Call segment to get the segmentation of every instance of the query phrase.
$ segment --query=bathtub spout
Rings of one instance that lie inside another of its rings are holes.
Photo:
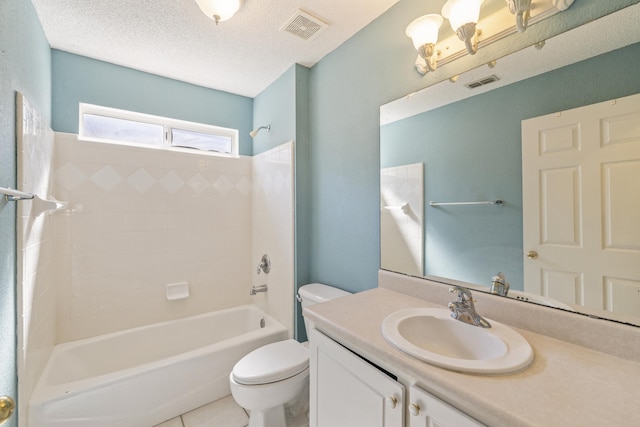
[[[261,284],[263,285],[253,285],[251,291],[250,290],[250,295],[255,295],[258,293],[260,293],[267,292],[268,288],[266,284]]]

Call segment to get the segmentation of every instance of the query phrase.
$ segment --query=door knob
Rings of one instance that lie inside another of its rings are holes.
[[[0,396],[0,425],[4,424],[10,418],[13,413],[15,409],[15,402],[11,397],[7,396]]]
[[[530,259],[536,259],[538,257],[538,253],[536,251],[532,250],[527,252],[527,258]]]

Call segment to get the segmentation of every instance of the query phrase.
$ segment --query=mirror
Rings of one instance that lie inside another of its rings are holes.
[[[532,46],[499,59],[494,69],[483,65],[459,76],[455,83],[444,81],[381,107],[381,268],[436,280],[448,284],[464,282],[466,286],[490,292],[493,277],[502,272],[511,289],[506,296],[640,326],[640,285],[629,279],[628,298],[630,302],[625,312],[607,311],[601,307],[581,306],[568,298],[525,293],[524,270],[527,249],[523,247],[523,216],[521,121],[638,93],[638,78],[629,79],[640,64],[640,32],[636,24],[640,18],[640,5],[636,4],[547,40],[542,48]],[[404,169],[420,164],[425,178],[416,178]],[[446,205],[434,206],[429,202],[483,202],[487,204]],[[402,252],[411,262],[397,259]],[[640,270],[640,256],[637,256],[636,268]],[[472,82],[476,89],[464,87]],[[488,81],[494,75],[498,80]]]

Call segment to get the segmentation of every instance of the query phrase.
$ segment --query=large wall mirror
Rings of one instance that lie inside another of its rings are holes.
[[[553,282],[567,279],[553,274],[534,286],[525,283],[527,263],[536,257],[523,243],[522,121],[640,93],[640,26],[640,5],[636,4],[547,40],[543,46],[532,46],[499,59],[493,68],[483,65],[459,76],[456,82],[444,81],[381,107],[381,268],[449,283],[462,283],[490,293],[493,278],[501,272],[510,286],[509,297],[640,326],[640,240],[640,200],[640,167],[629,168],[626,205],[620,208],[628,234],[625,267],[614,283],[586,283],[602,295],[607,304],[585,302],[583,284],[574,277],[573,290],[554,292]],[[640,118],[626,121],[625,132],[639,137],[627,143],[640,146]],[[562,256],[552,259],[561,272]],[[584,259],[584,265],[598,263],[599,259]],[[465,86],[487,80],[473,89]],[[611,298],[618,302],[611,307]],[[634,163],[640,165],[640,156]]]

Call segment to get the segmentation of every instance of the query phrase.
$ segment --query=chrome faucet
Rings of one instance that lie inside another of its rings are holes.
[[[253,285],[251,291],[250,290],[250,295],[255,295],[258,293],[262,293],[267,292],[268,289],[267,284],[263,284],[261,285]]]
[[[504,273],[501,272],[496,275],[492,277],[491,282],[492,282],[490,290],[491,293],[503,296],[507,296],[510,286],[510,284],[506,281]]]
[[[258,265],[256,270],[258,275],[259,275],[262,270],[266,275],[270,272],[271,264],[269,256],[266,254],[264,254],[261,259],[259,264]]]
[[[448,304],[448,307],[451,311],[451,317],[468,324],[485,328],[491,328],[491,324],[485,319],[476,313],[473,299],[470,290],[456,286],[449,289],[449,292],[453,293],[457,293],[458,300]]]

